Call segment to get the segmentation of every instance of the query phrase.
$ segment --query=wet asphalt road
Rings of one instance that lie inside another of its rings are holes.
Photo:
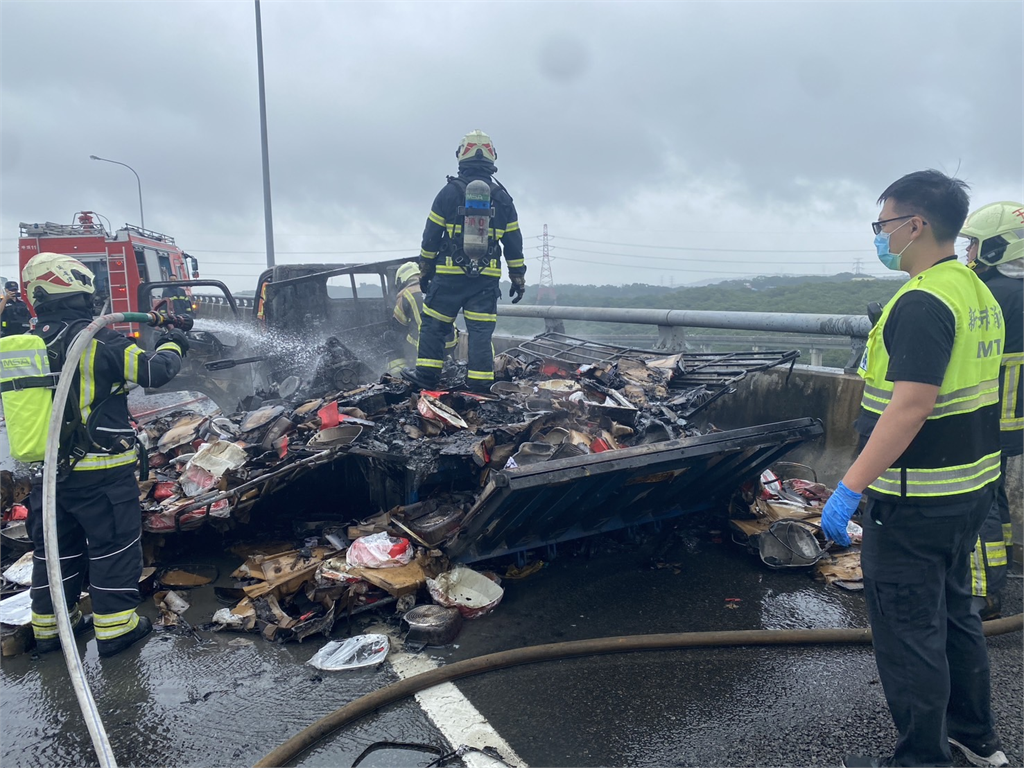
[[[705,649],[609,656],[526,666],[463,680],[457,685],[524,761],[533,766],[672,765],[733,766],[837,765],[848,752],[885,753],[896,740],[869,646]],[[863,597],[815,582],[804,572],[771,572],[740,548],[709,533],[715,521],[690,520],[677,531],[630,542],[625,537],[592,539],[588,545],[564,545],[546,568],[522,581],[506,581],[506,598],[492,615],[465,624],[454,648],[427,650],[433,657],[450,662],[491,652],[541,643],[629,634],[736,629],[866,626]],[[321,673],[303,664],[323,642],[316,637],[301,645],[274,645],[257,637],[205,632],[202,646],[187,637],[160,635],[112,660],[99,660],[93,639],[83,644],[86,668],[121,765],[214,766],[251,764],[270,749],[329,711],[396,679],[387,665],[376,671]],[[4,660],[0,672],[0,766],[96,764],[60,655],[36,659],[27,655]],[[441,744],[444,738],[411,699],[357,723],[303,756],[300,766],[347,766],[371,742],[385,740]],[[1011,765],[1024,765],[1022,638],[1019,633],[989,640],[995,712]],[[424,766],[431,758],[420,753],[393,750],[375,753],[363,766]],[[209,586],[191,592],[190,621],[200,625],[218,606]],[[1015,578],[1007,587],[1007,611],[1021,611],[1021,581]],[[651,568],[651,552],[669,534],[673,542],[658,559],[664,567]],[[224,586],[237,558],[217,558]],[[354,619],[357,633],[375,619]],[[334,636],[344,636],[346,627],[340,621]],[[156,614],[149,600],[142,611]],[[194,550],[192,560],[209,559]]]

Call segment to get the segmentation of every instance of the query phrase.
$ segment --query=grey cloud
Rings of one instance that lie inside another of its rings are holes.
[[[414,253],[426,208],[454,164],[453,151],[461,134],[477,126],[490,132],[499,148],[499,175],[516,197],[524,225],[534,235],[544,220],[562,216],[580,230],[598,226],[650,189],[678,199],[677,213],[707,184],[730,189],[735,201],[767,211],[828,210],[851,221],[872,209],[873,196],[898,174],[923,167],[957,168],[980,192],[1019,188],[1023,161],[1019,36],[1023,7],[1012,3],[476,3],[399,3],[265,3],[263,13],[272,172],[279,232],[307,235],[357,231],[356,250],[407,244]],[[143,175],[148,225],[180,228],[179,240],[237,250],[259,249],[262,207],[252,3],[5,3],[2,12],[3,184],[2,236],[7,247],[18,219],[67,219],[76,208],[91,207],[135,219],[134,182],[126,170],[88,161],[93,153],[130,163]],[[671,224],[640,221],[640,230],[671,229]],[[31,30],[47,29],[45,47]]]

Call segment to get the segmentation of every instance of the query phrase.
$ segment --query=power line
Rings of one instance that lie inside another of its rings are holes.
[[[659,256],[644,254],[599,251],[595,250],[572,248],[561,246],[559,250],[580,253],[586,253],[607,256],[615,256],[645,260],[680,261],[688,258],[681,256]],[[762,251],[758,253],[784,253],[788,254],[801,253],[830,253],[834,251]],[[761,260],[731,260],[730,264],[762,264]],[[808,265],[817,264],[831,264],[835,261],[801,261],[800,264]],[[862,253],[864,250],[857,250],[853,253]]]
[[[637,243],[621,243],[591,240],[552,235],[552,239],[570,240],[569,241],[620,247],[633,247],[666,250],[696,252],[747,253],[785,253],[789,254],[798,253],[862,253],[864,249],[755,249],[684,247],[678,246],[646,245]]]
[[[345,251],[274,251],[280,255],[363,255],[393,253],[413,253],[415,249],[407,248],[401,249],[375,250]],[[236,250],[202,249],[188,248],[187,252],[194,253],[232,254],[249,255],[263,255],[265,250]]]
[[[573,258],[560,255],[560,260],[583,264],[636,269],[693,273],[718,274],[731,274],[739,276],[751,276],[754,270],[743,270],[738,272],[720,269],[704,269],[689,267],[680,267],[676,268],[664,266],[651,266],[640,264],[626,264]],[[782,274],[780,270],[774,274]],[[763,265],[769,268],[772,265]]]

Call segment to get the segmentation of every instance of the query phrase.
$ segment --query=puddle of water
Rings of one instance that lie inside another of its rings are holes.
[[[843,602],[840,595],[828,592],[820,587],[809,588],[775,594],[766,594],[761,603],[761,624],[763,629],[798,629],[839,628],[863,626],[864,619],[854,614]]]

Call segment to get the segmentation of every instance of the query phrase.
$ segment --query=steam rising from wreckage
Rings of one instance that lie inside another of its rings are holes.
[[[282,489],[300,490],[306,474],[328,464],[335,470],[336,487],[317,499],[318,519],[336,519],[339,524],[374,518],[369,530],[388,530],[464,563],[707,508],[799,444],[822,433],[819,422],[803,419],[723,432],[695,427],[694,415],[748,374],[795,362],[798,352],[666,354],[604,345],[548,332],[496,356],[496,381],[488,397],[459,391],[466,370],[454,361],[447,362],[438,391],[415,393],[399,378],[374,375],[386,359],[395,261],[355,267],[286,266],[267,271],[260,279],[250,332],[241,324],[203,323],[205,305],[200,307],[196,341],[177,386],[209,393],[228,414],[175,411],[140,423],[150,474],[141,484],[145,531],[164,534],[210,525],[224,529],[247,523],[253,505]],[[379,277],[381,289],[369,297],[355,275]]]

